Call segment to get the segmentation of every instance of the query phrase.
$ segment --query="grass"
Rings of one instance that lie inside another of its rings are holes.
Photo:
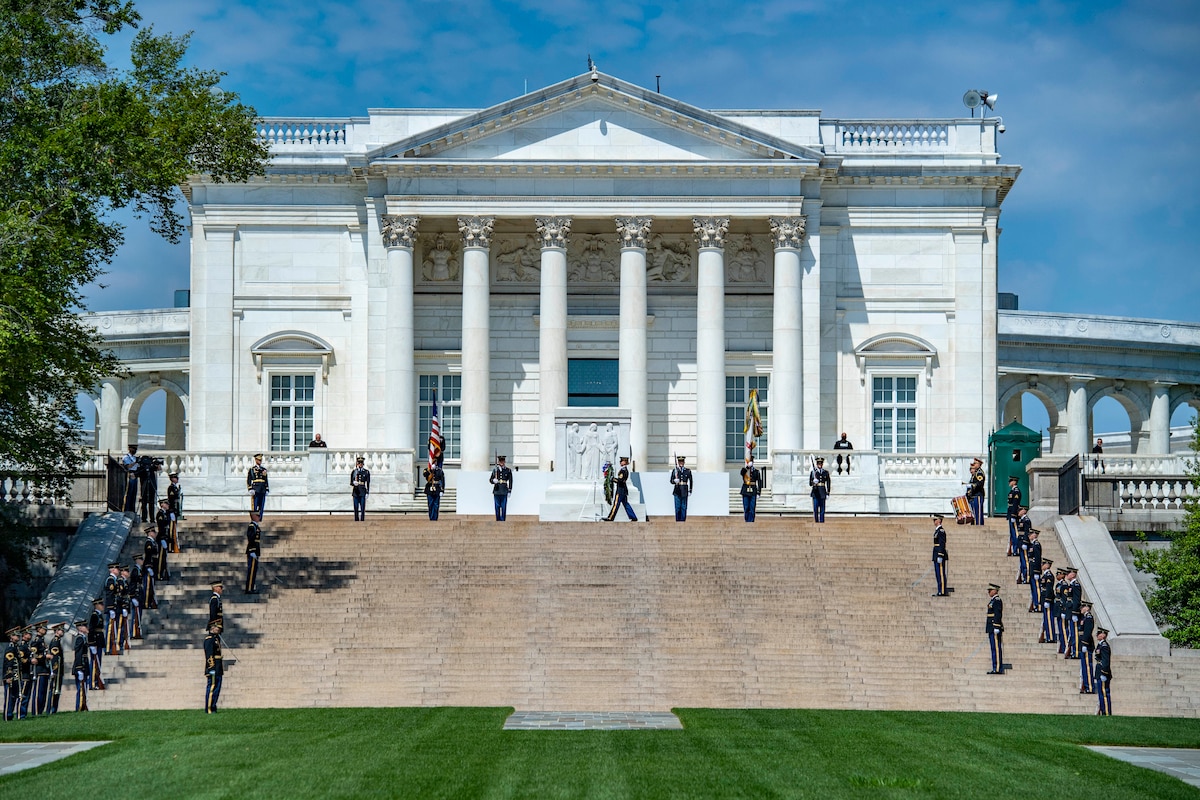
[[[1200,748],[1200,720],[1113,717],[803,710],[680,710],[684,731],[501,731],[508,708],[405,708],[399,709],[225,710],[211,717],[195,711],[69,713],[0,726],[0,742],[113,740],[111,744],[36,769],[0,778],[0,796],[52,798],[135,797],[140,800],[193,798],[528,797],[641,797],[982,798],[1027,798],[1044,794],[1105,798],[1199,798],[1200,791],[1172,778],[1098,755],[1078,745],[1091,744]]]

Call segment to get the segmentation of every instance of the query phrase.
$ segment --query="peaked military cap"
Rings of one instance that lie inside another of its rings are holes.
[[[998,585],[994,583],[990,583],[988,587],[989,589],[990,590],[999,591],[1001,587]]]
[[[215,588],[219,587],[223,588],[223,581],[219,580],[214,581],[210,581],[210,587]]]
[[[1095,632],[1097,634],[1108,634],[1110,630],[1102,628],[1097,628]]]
[[[103,605],[105,600],[101,597],[97,598],[96,598],[92,601],[93,605],[98,605],[96,604]]]
[[[252,456],[256,459],[261,459],[264,457],[262,453],[257,453]]]

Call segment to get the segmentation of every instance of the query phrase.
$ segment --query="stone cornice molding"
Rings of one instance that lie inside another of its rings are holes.
[[[702,249],[715,249],[724,250],[730,219],[729,217],[692,217],[694,235],[698,246]]]
[[[471,216],[469,217],[459,217],[457,221],[464,248],[477,248],[486,249],[490,247],[495,219],[495,216]]]
[[[387,249],[400,248],[411,250],[414,246],[420,217],[407,215],[382,215],[381,220],[381,234],[384,245]]]
[[[621,249],[645,249],[650,231],[652,219],[648,217],[616,217],[614,220],[616,227]]]
[[[569,242],[569,237],[572,218],[568,217],[536,217],[535,224],[542,249],[565,249]]]
[[[776,250],[801,248],[806,234],[806,221],[804,217],[797,216],[795,217],[770,217],[769,222],[774,246]]]

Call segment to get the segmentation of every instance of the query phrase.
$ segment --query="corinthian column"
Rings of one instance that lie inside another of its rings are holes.
[[[495,217],[458,217],[458,226],[463,239],[462,324],[461,463],[463,471],[487,471],[490,463],[490,316],[489,251]]]
[[[385,414],[385,448],[414,449],[416,436],[416,394],[414,356],[413,253],[419,218],[415,216],[383,215],[381,219],[381,237],[387,253],[385,337],[387,357],[384,380],[386,396],[392,401]]]
[[[725,385],[725,277],[724,249],[729,217],[693,218],[694,234],[699,247],[698,262],[696,359],[697,363],[697,469],[703,472],[723,472],[725,465],[724,431]]]
[[[774,247],[773,363],[772,378],[770,388],[770,439],[772,450],[798,450],[801,446],[801,377],[802,359],[801,336],[801,271],[800,256],[806,224],[804,217],[771,217],[769,221]]]
[[[555,410],[568,404],[567,335],[567,272],[566,249],[572,220],[566,216],[535,219],[541,246],[541,259],[539,355],[539,470],[549,470],[555,455]]]
[[[652,220],[644,217],[615,218],[621,248],[620,269],[619,336],[619,405],[631,411],[630,445],[631,457],[636,467],[644,468],[646,464],[648,435],[648,398],[646,308],[646,243]]]

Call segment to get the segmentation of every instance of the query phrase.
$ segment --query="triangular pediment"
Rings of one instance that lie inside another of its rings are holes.
[[[473,114],[368,153],[368,161],[403,159],[537,161],[582,161],[797,160],[818,163],[822,154],[816,149],[790,143],[703,110],[599,73],[589,73]]]

